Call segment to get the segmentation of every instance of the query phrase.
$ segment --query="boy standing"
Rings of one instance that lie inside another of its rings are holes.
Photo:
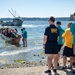
[[[27,47],[27,30],[26,32],[25,28],[23,28],[22,34],[23,40],[22,38],[23,43],[23,47]]]
[[[60,53],[61,48],[63,45],[63,40],[62,35],[64,32],[64,31],[61,26],[61,22],[59,21],[58,20],[56,24],[58,29],[59,29],[59,33],[58,44],[58,67],[59,65]]]
[[[72,45],[73,37],[71,33],[70,32],[70,28],[72,23],[69,23],[68,25],[68,29],[65,30],[65,33],[61,36],[63,37],[65,41],[65,45],[63,53],[63,67],[60,69],[66,69],[66,65],[67,57],[70,57],[70,67],[68,68],[72,69],[72,66],[73,62],[72,61],[73,59],[71,55],[72,55]]]

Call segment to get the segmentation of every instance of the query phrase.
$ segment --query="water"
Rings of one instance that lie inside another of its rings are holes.
[[[42,45],[43,47],[43,37],[45,29],[49,24],[48,25],[48,21],[25,21],[22,26],[23,27],[11,27],[13,28],[17,28],[18,29],[18,33],[21,34],[21,28],[25,27],[27,31],[28,35],[28,47],[26,48],[22,47],[22,38],[20,42],[21,46],[20,48],[19,46],[19,48],[9,44],[5,44],[4,39],[3,41],[0,36],[0,64],[1,62],[2,64],[4,59],[6,61],[4,63],[9,62],[13,62],[13,60],[22,59],[28,61],[36,61],[41,59],[38,57],[33,57],[34,54],[38,55],[40,51],[41,53],[43,50]],[[62,25],[63,29],[66,29],[67,27],[68,21],[62,21]]]

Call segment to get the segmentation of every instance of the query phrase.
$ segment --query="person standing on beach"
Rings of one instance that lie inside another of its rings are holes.
[[[61,48],[63,45],[63,40],[62,35],[64,32],[64,31],[61,26],[61,22],[59,21],[57,21],[56,23],[58,30],[59,28],[59,32],[58,45],[58,67],[59,65],[60,53]]]
[[[70,57],[70,66],[67,67],[70,69],[72,69],[73,59],[72,54],[73,56],[73,52],[72,49],[73,51],[72,44],[73,40],[73,36],[74,35],[70,34],[70,28],[72,23],[70,23],[69,22],[68,27],[65,31],[65,33],[61,36],[64,38],[65,42],[64,43],[65,45],[63,53],[63,67],[61,67],[62,70],[67,68],[66,65],[67,57]]]
[[[53,70],[55,74],[57,71],[58,55],[58,40],[59,32],[58,28],[54,25],[55,19],[54,17],[50,17],[49,22],[50,26],[45,29],[44,38],[44,42],[45,54],[47,54],[48,60],[47,58],[48,64],[48,70],[44,72],[47,73],[51,73],[51,72],[52,59],[54,58],[54,69]]]
[[[22,30],[22,34],[23,40],[22,38],[23,43],[23,47],[27,47],[27,32],[25,28],[23,28]]]
[[[73,54],[74,58],[73,63],[75,66],[75,22],[73,22],[70,29],[71,34],[73,34]],[[75,13],[73,15],[74,17],[74,21],[75,19]]]

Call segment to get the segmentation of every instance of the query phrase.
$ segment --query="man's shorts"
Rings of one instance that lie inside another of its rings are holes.
[[[58,52],[60,52],[62,45],[58,45]]]
[[[66,46],[64,47],[63,56],[69,57],[73,55],[72,54],[73,48],[70,48]]]
[[[45,48],[45,54],[58,54],[58,43],[46,43]]]
[[[73,53],[75,56],[75,43],[73,46]]]
[[[75,45],[73,45],[73,48],[71,54],[72,57],[75,57],[75,53],[74,55],[75,49]]]

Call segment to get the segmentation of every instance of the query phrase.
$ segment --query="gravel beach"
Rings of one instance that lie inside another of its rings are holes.
[[[0,75],[49,75],[44,73],[44,72],[47,68],[47,66],[36,66],[38,67],[33,67],[19,68],[10,68],[4,69],[0,69]],[[64,70],[60,71],[62,70],[58,70],[58,73],[56,75],[71,75],[75,75],[75,74],[71,74],[73,73],[69,70],[63,71]],[[52,75],[54,75],[56,74],[54,74],[52,70]]]

